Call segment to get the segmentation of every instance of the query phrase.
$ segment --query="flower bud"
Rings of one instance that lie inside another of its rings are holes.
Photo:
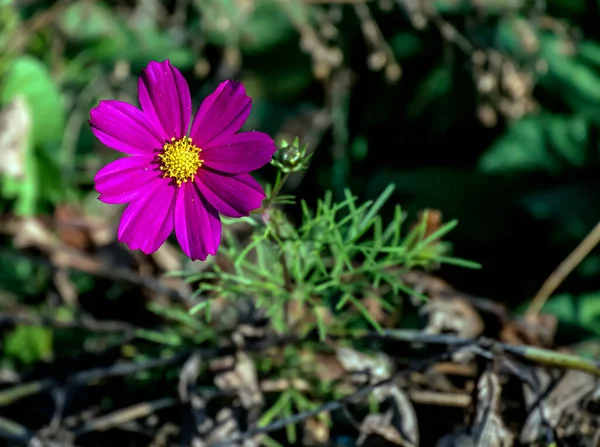
[[[308,162],[312,155],[313,154],[306,155],[307,148],[308,144],[306,144],[300,148],[298,136],[297,136],[291,144],[284,140],[281,144],[280,150],[276,152],[271,162],[271,164],[275,166],[285,173],[297,172],[308,168]]]

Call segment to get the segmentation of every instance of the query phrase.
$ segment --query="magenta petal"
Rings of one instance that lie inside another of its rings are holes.
[[[233,174],[247,173],[260,168],[270,162],[276,150],[275,145],[271,137],[264,133],[258,132],[242,132],[229,137],[221,144],[221,139],[213,145],[203,148],[201,155],[205,165],[216,170]]]
[[[90,111],[90,125],[93,133],[102,143],[111,148],[124,153],[135,155],[150,155],[154,149],[161,148],[163,144],[160,134],[152,125],[143,112],[131,105],[124,102],[112,100],[100,101],[99,105]]]
[[[139,249],[146,254],[154,253],[162,245],[173,230],[173,213],[177,188],[168,185],[166,181],[159,179],[149,185],[144,195],[130,203],[123,212],[118,231],[118,240],[128,245],[131,250]]]
[[[221,83],[213,93],[205,98],[194,118],[190,132],[190,136],[196,145],[202,148],[216,138],[229,136],[240,130],[250,114],[252,102],[251,98],[246,95],[245,88],[240,82],[232,81],[226,81]]]
[[[94,178],[95,188],[100,193],[99,200],[105,203],[112,204],[120,204],[129,202],[144,194],[152,180],[160,178],[160,171],[151,165],[151,158],[140,156],[131,156],[119,159],[110,163],[103,168],[99,170]]]
[[[219,216],[215,208],[202,197],[194,183],[184,183],[179,190],[175,208],[175,230],[177,239],[185,254],[193,260],[199,260],[204,261],[208,255],[215,255],[219,247],[221,235],[221,224]]]
[[[249,215],[250,211],[260,208],[262,202],[265,198],[264,191],[258,182],[249,174],[241,174],[233,176],[228,176],[206,170],[201,170],[197,176],[196,181],[202,194],[211,205],[220,213],[226,216],[235,218]]]
[[[144,70],[138,81],[138,96],[143,111],[161,132],[162,140],[168,140],[174,137],[181,138],[187,134],[191,116],[191,98],[188,85],[181,73],[167,61],[161,62],[150,62]]]

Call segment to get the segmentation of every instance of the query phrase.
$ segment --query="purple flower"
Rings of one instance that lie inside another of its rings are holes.
[[[143,71],[138,83],[138,93],[141,110],[127,103],[113,100],[102,101],[91,112],[90,125],[95,136],[104,144],[129,156],[117,160],[102,168],[94,178],[96,190],[100,193],[99,200],[111,204],[129,203],[124,211],[119,225],[118,240],[147,254],[155,252],[174,230],[178,241],[185,253],[193,260],[204,260],[217,252],[221,236],[220,214],[230,217],[248,216],[251,211],[260,207],[265,195],[261,186],[248,173],[268,164],[276,150],[273,140],[267,135],[259,132],[238,132],[251,112],[251,99],[240,82],[225,81],[203,101],[190,126],[192,107],[189,88],[181,73],[167,61],[150,63]]]

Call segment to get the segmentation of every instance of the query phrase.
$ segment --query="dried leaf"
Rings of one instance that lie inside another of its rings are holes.
[[[520,441],[524,443],[531,443],[543,436],[544,430],[543,418],[551,426],[556,429],[562,426],[562,422],[571,418],[573,414],[582,412],[581,403],[585,398],[592,398],[594,393],[600,388],[600,383],[597,377],[584,372],[569,369],[544,400],[540,403],[539,407],[529,412],[529,415],[521,432]],[[536,373],[542,392],[550,385],[551,377],[543,370],[538,370]],[[524,384],[524,394],[527,407],[530,408],[539,398]],[[578,417],[583,416],[578,413]]]
[[[200,372],[200,357],[197,353],[193,353],[185,362],[181,369],[178,386],[178,393],[182,402],[190,402],[190,391],[195,385]]]
[[[260,382],[260,389],[264,392],[270,393],[275,392],[282,392],[291,388],[292,388],[300,392],[310,392],[312,389],[310,385],[307,381],[297,378],[292,379],[288,379],[280,378],[281,379],[265,380]]]
[[[57,289],[59,294],[63,301],[71,306],[76,306],[77,302],[78,295],[78,291],[76,286],[71,280],[69,271],[65,269],[56,269],[53,275],[53,281]]]
[[[50,257],[52,264],[58,268],[62,268],[69,269],[74,268],[78,270],[94,274],[102,270],[104,265],[98,260],[83,252],[76,250],[70,250],[62,247],[58,247],[51,253]]]
[[[361,353],[351,348],[343,347],[337,348],[337,358],[346,372],[352,374],[350,380],[355,384],[360,385],[377,383],[387,379],[391,376],[392,366],[388,357],[383,354],[379,354],[371,356]],[[381,386],[372,391],[376,398],[380,401],[385,397]]]
[[[182,270],[182,263],[180,253],[175,247],[167,242],[162,245],[157,251],[152,254],[152,258],[162,271],[168,272],[173,271],[178,271]]]
[[[368,373],[372,379],[371,384],[389,378],[391,370],[391,363],[388,357],[379,353],[371,356],[360,352],[351,348],[343,347],[337,348],[337,358],[346,372],[353,373]]]
[[[423,239],[427,238],[438,230],[443,226],[443,217],[441,211],[433,209],[426,209],[422,210],[417,213],[417,218],[410,228],[410,232],[424,223],[425,225],[425,230],[423,235]],[[438,241],[438,240],[432,242],[432,244]]]
[[[402,446],[405,445],[401,435],[391,424],[393,415],[392,408],[384,413],[371,414],[367,415],[360,426],[360,430],[361,434],[357,440],[357,445],[363,445],[368,435],[377,435],[394,444]]]
[[[242,406],[247,409],[259,407],[263,405],[263,396],[260,390],[256,369],[255,365],[247,354],[240,351],[236,355],[233,368],[217,374],[214,380],[217,387],[224,391],[235,391],[238,393]]]
[[[428,317],[428,323],[424,331],[429,334],[437,334],[450,332],[464,338],[474,338],[482,333],[484,327],[482,319],[471,304],[465,299],[459,296],[448,297],[433,299],[426,303],[422,310]]]
[[[89,226],[86,218],[81,210],[72,205],[66,204],[58,204],[54,212],[54,219],[59,239],[67,246],[76,248],[81,250],[85,250],[89,248],[92,242],[89,232]]]
[[[557,317],[553,315],[539,314],[536,315],[505,322],[499,337],[501,342],[518,345],[523,344],[546,348],[551,348],[554,342],[554,338],[558,323]]]
[[[200,436],[194,438],[191,447],[210,447],[215,444],[225,443],[232,447],[259,447],[262,435],[257,435],[242,442],[230,442],[234,439],[241,437],[242,431],[234,413],[233,409],[225,407],[219,410],[214,420],[208,418],[199,430]]]
[[[329,382],[342,378],[345,374],[345,370],[341,363],[335,354],[316,352],[306,349],[302,349],[300,352],[301,363],[308,366],[308,368],[312,370],[317,378],[322,381]]]
[[[466,393],[457,393],[439,392],[420,390],[409,390],[409,398],[416,403],[440,407],[448,407],[467,408],[471,403],[471,396]]]
[[[412,270],[402,274],[401,277],[406,284],[408,286],[414,289],[418,289],[432,298],[443,296],[450,294],[455,294],[456,292],[449,284],[442,279],[422,271]]]
[[[407,447],[415,447],[419,444],[418,422],[415,411],[412,404],[406,394],[397,385],[390,385],[382,387],[384,397],[381,407],[388,407],[381,413],[368,415],[363,421],[360,427],[361,436],[357,439],[357,444],[360,445],[364,443],[369,435],[376,435],[396,445]]]
[[[323,444],[327,443],[330,438],[330,430],[328,425],[323,421],[316,417],[306,419],[304,424],[305,432],[303,439],[303,445],[308,446],[310,445]]]
[[[382,302],[380,297],[373,293],[367,295],[361,300],[363,304],[367,310],[370,316],[377,322],[381,324],[386,320],[387,315],[384,310],[382,306]]]
[[[0,174],[6,174],[11,177],[22,179],[25,174],[24,163],[25,165],[25,154],[29,143],[28,141],[31,128],[31,114],[26,101],[23,97],[17,96],[13,100],[0,110]]]
[[[88,224],[89,235],[95,246],[105,246],[115,241],[117,233],[114,222],[111,222],[108,218],[95,215],[87,214],[86,217]],[[116,213],[111,212],[102,216],[110,216],[113,220]],[[106,205],[101,202],[97,201],[102,205]]]
[[[322,306],[314,307],[308,306],[300,300],[296,299],[287,302],[288,325],[290,329],[293,328],[301,334],[305,334],[313,329],[317,324],[317,317],[314,312],[319,312],[321,319],[326,326],[330,326],[334,320],[330,310]]]
[[[486,370],[482,375],[478,383],[478,400],[474,431],[474,435],[475,445],[479,446],[494,447],[511,447],[514,443],[514,436],[508,429],[501,418],[500,414],[501,406],[501,386],[497,375]]]
[[[403,446],[418,446],[418,424],[414,408],[405,393],[393,382],[376,387],[372,392],[372,396],[383,406],[383,413],[368,415],[361,424],[361,434],[358,444],[362,444],[369,435],[377,435],[390,442]],[[337,349],[337,358],[346,372],[352,374],[350,378],[353,383],[359,385],[376,384],[390,378],[392,373],[392,365],[390,359],[384,354],[369,355],[361,353],[351,348],[343,347]]]
[[[238,437],[241,433],[231,408],[223,408],[218,411],[213,428],[205,439],[205,441],[199,439],[197,443],[198,447],[207,447],[215,443],[227,441]],[[232,444],[236,446],[240,444]]]
[[[34,247],[46,252],[51,252],[58,246],[58,242],[52,233],[43,222],[39,219],[31,217],[23,217],[16,219],[9,224],[9,231],[13,232],[14,236],[14,243],[17,248],[25,248]]]

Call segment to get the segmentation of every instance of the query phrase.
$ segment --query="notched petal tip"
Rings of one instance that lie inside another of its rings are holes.
[[[200,146],[205,146],[234,134],[240,130],[246,121],[251,111],[252,105],[252,100],[246,93],[244,85],[239,81],[228,80],[220,83],[213,93],[206,97],[202,103],[192,123],[190,135]]]
[[[138,95],[141,107],[146,115],[160,131],[163,139],[180,138],[186,135],[190,124],[192,111],[191,96],[187,82],[179,70],[167,59],[161,62],[153,61],[143,70],[138,82]]]
[[[162,61],[151,61],[141,70],[141,74],[142,76],[147,73],[150,72],[157,70],[161,70],[166,71],[171,69],[172,68],[176,70],[177,70],[171,63],[169,59],[166,59]]]
[[[92,127],[95,121],[97,121],[105,111],[108,106],[110,109],[110,103],[116,100],[100,100],[97,105],[90,110],[90,116],[88,122]],[[120,102],[119,100],[115,102]]]
[[[202,255],[198,255],[190,254],[191,255],[186,254],[190,259],[192,261],[199,261],[204,262],[210,256],[215,256],[217,251],[216,249],[214,252],[215,253],[208,252]]]
[[[156,65],[160,66],[167,65],[165,66],[170,66],[172,65],[170,61],[170,59],[165,59],[161,61],[156,61],[154,60],[149,62],[145,68],[142,70],[146,70],[149,68],[156,66]]]
[[[232,80],[226,80],[221,82],[217,88],[216,90],[227,88],[231,88],[233,90],[234,94],[241,95],[245,95],[250,101],[251,99],[246,93],[245,87],[241,81],[230,79]]]

